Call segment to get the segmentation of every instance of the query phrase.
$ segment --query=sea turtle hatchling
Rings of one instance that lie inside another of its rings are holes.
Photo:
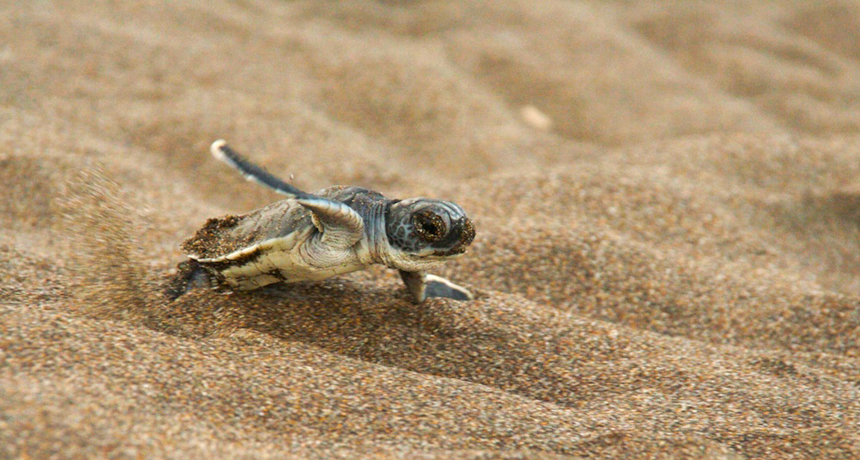
[[[334,186],[310,194],[293,187],[244,158],[229,147],[223,139],[212,143],[211,153],[217,159],[235,168],[247,178],[289,197],[239,217],[231,215],[209,219],[202,228],[182,245],[189,259],[179,265],[179,274],[168,293],[175,298],[197,285],[211,285],[242,291],[255,289],[275,283],[319,280],[365,268],[378,263],[398,270],[415,302],[422,302],[428,297],[445,297],[458,300],[468,300],[474,298],[468,290],[443,278],[427,274],[426,271],[464,253],[476,235],[474,225],[460,206],[451,202],[426,198],[388,199],[378,192],[355,186]]]

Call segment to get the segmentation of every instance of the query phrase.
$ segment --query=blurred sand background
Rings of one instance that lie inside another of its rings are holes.
[[[0,458],[399,458],[516,459],[603,458],[859,458],[860,441],[860,3],[849,1],[368,1],[3,1],[0,22]],[[178,245],[211,216],[249,211],[279,198],[211,159],[207,146],[219,137],[307,191],[335,184],[361,184],[394,197],[429,196],[457,201],[472,215],[479,233],[471,251],[439,272],[477,292],[475,302],[432,301],[412,306],[395,272],[381,267],[331,280],[237,295],[196,291],[168,304],[160,287],[183,256]]]

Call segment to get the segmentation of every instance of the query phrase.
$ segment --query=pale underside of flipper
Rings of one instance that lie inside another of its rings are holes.
[[[448,298],[461,301],[474,299],[474,295],[469,290],[446,279],[441,277],[420,272],[412,272],[401,270],[399,272],[403,281],[416,303],[420,303],[428,298],[435,297]]]

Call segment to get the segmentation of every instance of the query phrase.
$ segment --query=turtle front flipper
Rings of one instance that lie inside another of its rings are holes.
[[[446,279],[441,277],[420,272],[414,272],[399,270],[400,275],[411,295],[416,303],[422,303],[426,298],[433,297],[440,297],[463,301],[468,300],[473,300],[474,296],[469,290]]]
[[[295,200],[311,212],[313,225],[322,233],[319,242],[327,248],[332,249],[346,249],[351,247],[360,240],[364,233],[364,224],[362,216],[349,206],[343,203],[314,196],[310,196]]]

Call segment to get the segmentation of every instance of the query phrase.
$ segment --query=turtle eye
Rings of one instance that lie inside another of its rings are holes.
[[[434,242],[440,240],[445,236],[447,229],[443,218],[437,214],[430,211],[423,211],[413,215],[413,222],[416,232],[421,239],[428,242]]]

